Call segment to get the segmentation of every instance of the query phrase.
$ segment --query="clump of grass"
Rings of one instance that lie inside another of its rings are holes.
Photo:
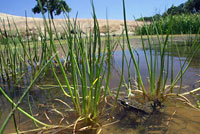
[[[147,45],[144,43],[144,39],[141,35],[142,44],[147,66],[149,75],[149,79],[145,80],[142,78],[139,66],[139,63],[138,63],[130,42],[129,39],[128,31],[126,23],[125,3],[124,0],[123,0],[124,18],[125,29],[127,41],[128,48],[131,56],[132,61],[133,61],[137,76],[136,80],[138,84],[138,88],[137,92],[143,93],[142,94],[145,100],[149,101],[153,101],[153,108],[155,108],[163,102],[165,101],[168,96],[176,96],[181,97],[189,103],[187,99],[181,95],[177,94],[174,93],[174,88],[176,84],[180,81],[180,87],[183,87],[182,86],[182,78],[184,74],[188,68],[194,56],[198,51],[200,49],[200,45],[198,43],[198,33],[195,40],[191,46],[191,50],[186,58],[186,60],[181,62],[181,58],[180,61],[180,71],[176,74],[175,78],[174,75],[175,75],[173,71],[173,57],[172,55],[170,60],[170,55],[166,50],[170,47],[168,46],[173,45],[172,35],[171,38],[171,42],[170,39],[170,34],[177,32],[173,30],[182,30],[180,29],[173,29],[176,24],[177,26],[176,21],[178,21],[178,17],[175,21],[173,16],[168,17],[166,23],[162,20],[165,25],[155,22],[154,23],[149,25],[145,25],[141,28],[138,29],[140,33],[144,34],[143,30],[146,33],[148,42]],[[157,38],[157,43],[156,45],[155,40],[151,39],[151,34],[155,34]],[[147,54],[147,47],[148,47],[150,55],[148,57]],[[147,87],[143,86],[145,81],[147,81]],[[170,86],[168,87],[166,86],[169,81],[170,81]],[[198,26],[198,30],[197,30],[193,32],[199,33],[199,28]],[[171,79],[169,80],[169,74],[171,74]],[[167,36],[163,36],[163,33],[167,34],[165,35]],[[180,88],[179,92],[181,92],[181,88]],[[187,30],[191,31],[189,30],[191,29],[186,29]],[[180,53],[179,52],[180,50],[176,52]],[[165,26],[164,28],[162,27]]]
[[[36,73],[35,77],[33,79],[30,84],[27,88],[23,94],[16,103],[8,96],[2,88],[3,87],[0,87],[0,91],[5,98],[13,105],[13,108],[12,109],[3,123],[0,129],[0,133],[3,133],[9,121],[16,110],[18,110],[23,114],[35,122],[41,125],[48,127],[49,125],[46,124],[42,122],[37,119],[32,115],[31,115],[19,107],[19,105],[23,100],[27,94],[30,90],[31,88],[35,83],[43,72],[47,66],[51,61],[54,57],[53,55],[46,63],[44,66],[40,66],[40,67]],[[16,128],[17,133],[18,133],[18,129]]]
[[[11,87],[19,86],[23,86],[27,87],[27,88],[17,103],[15,103],[6,93],[3,83],[0,87],[0,91],[7,100],[12,104],[13,108],[4,122],[1,127],[0,132],[2,134],[6,126],[12,115],[14,117],[14,121],[17,134],[18,130],[17,125],[15,121],[14,113],[17,109],[23,114],[34,121],[41,125],[46,126],[50,126],[39,121],[27,112],[20,108],[19,105],[27,94],[36,81],[44,77],[47,73],[50,67],[50,62],[52,62],[54,58],[52,53],[53,51],[49,44],[46,32],[42,31],[40,27],[36,25],[38,33],[38,36],[41,40],[36,39],[34,34],[29,31],[27,20],[26,21],[26,31],[20,31],[13,20],[10,22],[11,20],[7,19],[5,24],[5,20],[1,20],[2,29],[0,29],[0,35],[1,39],[0,46],[0,80],[4,83],[8,85],[8,89],[12,92]],[[9,84],[14,84],[10,86]],[[31,112],[31,107],[30,110]]]
[[[81,121],[85,125],[91,126],[95,128],[96,127],[100,127],[99,120],[104,114],[105,106],[105,100],[109,90],[109,84],[111,65],[110,59],[112,54],[111,47],[111,41],[109,33],[109,27],[107,27],[107,34],[104,45],[102,42],[99,29],[99,25],[97,19],[94,6],[92,1],[93,17],[93,32],[91,32],[85,37],[83,37],[82,32],[75,18],[73,22],[68,18],[67,14],[65,30],[66,41],[68,54],[66,59],[65,64],[63,65],[60,58],[57,53],[55,42],[54,42],[52,29],[56,32],[56,27],[53,20],[47,20],[43,14],[45,26],[49,35],[50,39],[50,44],[52,52],[56,54],[55,59],[56,63],[57,63],[61,70],[65,85],[67,86],[67,91],[65,91],[64,86],[61,82],[56,73],[55,68],[55,64],[51,63],[52,70],[57,81],[61,89],[66,96],[66,97],[70,97],[73,103],[76,112],[78,116],[78,118],[75,123],[74,128],[74,132],[77,128],[76,127]],[[69,65],[71,71],[72,77],[70,80],[65,71],[65,66],[65,65]],[[75,31],[75,33],[71,33],[71,31]],[[107,61],[105,64],[105,60]]]
[[[1,76],[0,78],[4,81],[8,81],[12,80],[13,81],[17,84],[23,78],[24,74],[30,73],[27,71],[31,69],[31,76],[35,77],[34,76],[34,75],[38,70],[39,66],[43,66],[50,58],[52,54],[48,44],[47,42],[47,38],[45,32],[42,32],[40,28],[38,27],[37,26],[38,34],[38,38],[42,39],[41,40],[37,40],[32,37],[36,37],[29,30],[28,25],[26,19],[26,32],[21,32],[17,27],[14,21],[14,19],[12,23],[10,21],[12,20],[7,19],[7,23],[6,25],[5,20],[1,20],[1,24],[4,28],[0,29],[1,42],[0,49],[1,47],[0,54],[0,70]],[[41,50],[41,53],[38,52]]]
[[[75,123],[74,130],[76,129],[76,125],[80,122],[84,122],[85,125],[91,125],[94,127],[99,127],[100,125],[98,121],[104,114],[106,97],[109,91],[109,84],[111,65],[110,58],[115,48],[110,46],[116,46],[111,44],[111,39],[109,33],[109,25],[107,28],[107,34],[103,44],[101,37],[98,23],[95,12],[94,6],[92,1],[94,27],[93,31],[84,37],[80,28],[76,20],[72,23],[68,16],[65,20],[67,25],[63,26],[65,30],[64,36],[67,37],[63,44],[58,37],[58,35],[54,21],[50,19],[48,20],[44,17],[45,30],[43,31],[36,25],[39,36],[41,40],[40,41],[33,38],[29,30],[27,22],[26,23],[26,33],[25,35],[27,40],[24,40],[24,34],[21,33],[14,22],[14,24],[17,36],[9,34],[11,30],[11,25],[8,21],[9,31],[4,24],[4,30],[0,31],[3,43],[0,55],[0,68],[1,78],[6,81],[10,81],[10,75],[16,83],[26,74],[25,70],[31,70],[31,84],[20,99],[16,104],[8,97],[2,87],[0,90],[14,107],[1,128],[1,132],[3,132],[13,112],[17,109],[39,124],[46,126],[49,126],[43,123],[42,123],[18,107],[36,80],[46,74],[48,67],[45,66],[50,66],[60,87],[66,97],[70,97],[73,103],[78,116],[79,117]],[[67,92],[65,89],[57,75],[55,69],[58,65],[61,70],[65,85],[67,85]],[[59,45],[66,58],[65,64],[62,63],[57,51],[57,45]],[[70,66],[72,75],[72,79],[67,76],[66,69],[66,64]],[[53,39],[55,34],[57,38],[57,42]],[[55,58],[50,57],[55,53]],[[41,54],[37,53],[41,48]],[[62,46],[64,43],[67,47]],[[74,33],[70,32],[72,31],[77,31]],[[32,38],[28,38],[30,34]]]

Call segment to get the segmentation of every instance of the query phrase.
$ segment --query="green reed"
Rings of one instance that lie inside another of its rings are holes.
[[[36,73],[36,74],[33,80],[32,80],[30,84],[24,92],[23,94],[17,102],[18,103],[14,103],[14,101],[6,94],[4,90],[0,87],[0,91],[3,95],[13,106],[12,110],[11,110],[1,127],[0,132],[1,133],[3,133],[5,129],[5,128],[14,112],[16,111],[14,110],[18,110],[23,114],[35,122],[36,122],[41,125],[46,126],[50,126],[38,120],[33,116],[23,110],[19,107],[19,105],[23,100],[24,98],[28,93],[32,87],[38,79],[43,72],[44,70],[54,57],[53,55],[50,59],[50,60],[47,61],[45,65],[40,67]]]
[[[89,34],[84,37],[76,19],[72,22],[66,14],[67,18],[65,20],[66,23],[65,28],[66,45],[68,50],[66,50],[62,47],[63,52],[65,52],[66,59],[64,65],[62,63],[60,58],[57,53],[56,46],[53,37],[53,31],[56,31],[56,27],[53,20],[47,20],[43,14],[44,19],[45,27],[47,31],[50,38],[50,47],[55,55],[55,61],[59,66],[61,70],[63,78],[65,82],[67,87],[68,93],[65,91],[64,86],[61,82],[56,73],[55,64],[51,63],[53,73],[61,89],[66,96],[71,98],[75,109],[80,118],[78,118],[77,122],[84,120],[87,123],[91,123],[95,125],[98,125],[98,120],[103,113],[105,103],[105,99],[109,90],[109,85],[111,62],[110,64],[111,50],[111,45],[109,31],[109,26],[107,30],[107,35],[104,45],[100,36],[99,27],[95,12],[94,6],[92,2],[94,28]],[[71,82],[67,75],[65,69],[67,67],[63,66],[65,65],[71,69],[72,77]],[[58,39],[59,45],[62,45],[59,38]],[[75,31],[75,34],[72,34],[71,31]],[[107,61],[105,64],[105,59]]]
[[[16,103],[7,95],[3,89],[3,85],[1,85],[0,90],[4,97],[11,103],[13,107],[7,118],[5,120],[0,129],[0,133],[4,133],[3,132],[6,126],[12,115],[14,120],[14,124],[16,127],[16,132],[18,132],[17,127],[15,120],[14,114],[15,110],[19,110],[23,114],[31,119],[36,123],[42,125],[49,126],[42,122],[41,122],[34,117],[23,110],[18,106],[34,84],[38,79],[43,77],[47,72],[50,66],[49,62],[50,63],[54,57],[52,57],[52,51],[48,42],[47,41],[46,33],[42,32],[40,28],[36,26],[41,40],[34,39],[35,35],[29,31],[27,20],[26,21],[26,32],[20,31],[14,21],[10,22],[9,18],[6,25],[5,20],[1,20],[2,29],[0,29],[1,42],[0,43],[0,70],[1,76],[0,74],[0,79],[7,83],[13,82],[15,84],[12,86],[21,85],[24,81],[25,76],[25,81],[29,81],[30,85],[29,86],[24,93],[17,103]],[[30,74],[29,69],[31,72]],[[27,77],[30,76],[30,78]],[[10,86],[9,89],[10,91]]]
[[[131,57],[132,61],[133,61],[137,76],[137,81],[139,85],[142,88],[137,88],[142,91],[144,98],[147,98],[147,100],[151,100],[156,101],[158,100],[162,102],[167,96],[167,91],[166,86],[169,78],[169,74],[171,74],[171,80],[170,91],[174,93],[173,89],[176,84],[180,81],[180,88],[182,83],[182,78],[184,74],[188,68],[194,55],[197,53],[200,48],[200,46],[198,43],[198,34],[197,35],[191,46],[191,48],[188,55],[187,55],[186,59],[182,64],[180,59],[180,70],[176,75],[174,78],[173,74],[174,76],[173,67],[173,56],[171,56],[171,67],[170,64],[170,59],[169,52],[165,51],[170,48],[169,47],[173,45],[173,36],[169,34],[175,33],[174,32],[173,26],[176,25],[176,19],[174,23],[174,19],[173,16],[168,17],[167,29],[162,29],[162,24],[154,25],[149,25],[144,22],[144,24],[142,28],[138,28],[140,34],[145,32],[147,36],[147,44],[145,44],[144,38],[145,37],[141,36],[142,44],[146,61],[146,65],[148,69],[149,76],[149,80],[143,80],[139,68],[139,63],[136,62],[136,60],[135,56],[133,52],[134,51],[129,40],[127,25],[126,24],[125,1],[123,0],[124,22],[125,29],[128,47]],[[155,32],[154,41],[151,35],[152,33],[151,29],[154,29]],[[148,85],[146,89],[144,86],[144,81],[147,81]],[[147,47],[149,51],[149,57],[147,54]],[[197,32],[196,30],[196,33],[199,33],[199,27]],[[155,42],[155,39],[157,39],[157,42]],[[170,40],[170,35],[171,37],[171,43]],[[161,35],[159,34],[162,33]],[[165,34],[167,35],[162,35]],[[153,53],[154,50],[154,55]],[[158,54],[159,51],[159,56]]]
[[[1,50],[0,58],[1,68],[0,66],[1,78],[4,80],[10,80],[11,77],[13,79],[12,80],[16,81],[20,80],[22,76],[26,73],[28,73],[27,71],[30,66],[31,68],[32,74],[36,74],[35,73],[39,67],[40,66],[44,65],[45,61],[46,61],[50,58],[52,54],[49,47],[45,33],[42,33],[40,28],[38,27],[37,26],[38,39],[40,36],[41,40],[36,40],[35,37],[34,33],[30,32],[28,27],[27,20],[26,21],[26,31],[24,32],[19,30],[16,25],[13,19],[12,25],[11,23],[9,19],[7,19],[7,26],[4,20],[1,20],[1,24],[4,28],[0,30],[1,40],[1,46],[0,44]],[[41,53],[38,53],[39,50],[41,50]]]

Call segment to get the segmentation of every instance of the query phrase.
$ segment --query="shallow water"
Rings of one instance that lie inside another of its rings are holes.
[[[113,124],[102,128],[102,134],[132,134],[136,133],[143,134],[143,133],[150,134],[166,133],[173,134],[188,134],[190,133],[197,134],[200,130],[199,126],[200,122],[200,116],[199,112],[187,106],[173,100],[169,100],[166,104],[165,112],[159,113],[155,113],[146,117],[139,116],[135,113],[130,111],[126,111],[121,107],[119,106],[114,119],[113,122],[119,120],[119,122]],[[38,85],[53,85],[57,84],[56,80],[50,71],[47,76],[36,84],[25,98],[22,104],[19,106],[30,114],[30,108],[28,102],[30,102],[31,107],[33,115],[39,119],[49,124],[69,124],[73,123],[76,118],[76,115],[72,109],[68,108],[56,99],[64,100],[67,104],[72,105],[70,99],[65,97],[59,89],[59,87],[38,87]],[[200,74],[200,54],[199,52],[195,58],[192,61],[190,66],[186,72],[183,77],[183,88],[180,92],[186,92],[191,90],[200,86],[200,82],[197,82],[200,78],[197,74]],[[111,62],[112,62],[112,69],[110,81],[110,89],[115,91],[118,86],[120,78],[120,72],[122,57],[122,51],[118,50],[113,54]],[[7,93],[13,100],[17,101],[20,97],[25,89],[24,85],[28,85],[28,81],[27,78],[24,78],[24,82],[20,83],[18,86],[14,86],[13,83],[4,83],[1,79],[1,87],[3,87]],[[186,59],[186,54],[190,48],[179,44],[181,58],[179,58],[177,53],[176,48],[170,49],[168,54],[170,55],[169,62],[170,66],[172,62],[170,57],[174,56],[173,65],[174,75],[175,77],[180,69],[180,59],[182,61]],[[15,118],[18,125],[19,130],[26,130],[34,128],[34,123],[29,119],[20,113],[16,111],[15,114]],[[0,127],[3,122],[10,111],[12,106],[7,101],[0,93]],[[135,49],[139,55],[139,59],[141,75],[143,80],[147,81],[148,73],[144,53],[140,46]],[[12,118],[7,126],[4,134],[15,132],[15,129],[13,121],[14,117]],[[195,95],[186,96],[195,104],[197,100],[200,100],[200,94],[198,91]],[[128,81],[128,74],[127,65],[125,65],[124,76],[127,83]],[[131,62],[130,70],[132,78],[134,78],[134,72],[133,63]],[[128,50],[125,51],[128,60],[129,62],[130,56]],[[174,91],[179,93],[179,87]],[[150,52],[148,49],[147,52],[149,58]],[[64,114],[62,116],[58,111],[62,112]],[[58,71],[58,76],[62,78],[59,72]],[[144,84],[147,88],[147,82],[146,82]],[[123,87],[121,91],[126,91]],[[169,72],[169,78],[170,80],[171,75]],[[166,60],[167,62],[167,56],[165,56]],[[62,120],[64,116],[66,119]],[[132,79],[132,85],[134,82]],[[169,80],[167,83],[170,84]]]
[[[103,130],[103,134],[133,134],[198,134],[200,130],[199,126],[200,120],[200,118],[199,111],[193,109],[179,102],[180,101],[169,100],[165,105],[167,106],[164,112],[160,113],[153,113],[150,115],[146,116],[140,115],[139,117],[136,113],[128,111],[128,112],[123,110],[123,109],[119,112],[122,113],[118,115],[119,122],[114,124],[111,126],[105,127]]]
[[[200,77],[198,76],[200,73],[200,53],[197,54],[197,55],[192,61],[187,71],[186,72],[183,76],[183,83],[184,87],[188,87],[182,89],[182,92],[189,91],[192,89],[199,87],[199,85],[197,81]],[[122,51],[116,51],[113,56],[112,63],[113,67],[111,75],[112,76],[111,81],[111,86],[112,88],[112,83],[114,83],[113,86],[114,88],[115,82],[120,75],[119,66],[121,69],[122,63]],[[171,78],[171,66],[172,62],[171,57],[173,54],[173,77],[175,77],[178,73],[180,70],[180,58],[181,60],[181,64],[183,64],[183,62],[186,58],[185,59],[185,55],[181,55],[183,56],[179,58],[176,54],[177,53],[173,52],[169,53],[170,57],[169,58],[169,67],[168,80],[170,80]],[[139,66],[141,75],[143,79],[143,81],[147,81],[147,79],[149,76],[148,70],[146,62],[145,57],[143,50],[139,48],[140,49],[136,49],[136,50],[139,55]],[[131,64],[130,69],[131,75],[134,79],[135,74],[134,71],[133,62],[129,63]],[[128,68],[126,64],[125,66],[125,71],[124,69],[125,79],[128,80]],[[125,51],[128,61],[130,61],[130,55],[128,51],[128,50]],[[165,56],[165,68],[166,68],[167,64],[167,56]],[[150,55],[150,52],[151,51],[147,50],[147,56],[149,59]],[[147,83],[148,82],[144,83],[147,87]],[[170,84],[169,81],[168,82],[168,84]],[[154,52],[155,51],[151,52],[154,53]],[[165,72],[166,70],[168,69],[165,69]],[[137,60],[137,55],[136,58]],[[154,55],[153,58],[154,60]]]

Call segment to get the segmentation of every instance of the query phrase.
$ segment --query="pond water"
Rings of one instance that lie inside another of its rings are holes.
[[[118,106],[117,110],[114,116],[115,117],[111,122],[112,125],[105,125],[102,130],[102,134],[156,134],[160,133],[179,134],[196,134],[200,132],[200,115],[198,111],[184,104],[180,103],[180,101],[174,99],[170,99],[166,102],[166,106],[164,112],[158,113],[153,113],[147,116],[137,114],[131,111],[127,111],[120,106]],[[76,115],[72,108],[70,108],[63,104],[60,100],[61,100],[72,106],[70,99],[65,97],[59,87],[50,87],[52,86],[47,87],[44,85],[57,85],[57,83],[52,72],[49,72],[45,78],[41,80],[33,87],[20,105],[20,107],[29,113],[33,112],[32,113],[35,117],[44,122],[50,124],[70,124],[74,122],[77,116]],[[180,92],[186,92],[196,88],[200,86],[200,82],[197,81],[200,79],[200,52],[194,58],[191,63],[186,73],[184,74],[182,82],[183,84],[183,88]],[[29,119],[20,113],[21,112],[16,111],[6,128],[5,134],[15,132],[14,119],[16,122],[19,130],[28,130],[36,127],[35,126],[34,122]],[[111,60],[112,64],[112,69],[110,81],[110,89],[114,91],[118,86],[120,78],[120,70],[122,62],[122,51],[116,50],[113,55]],[[182,63],[186,59],[186,55],[190,48],[189,46],[179,45],[178,47],[180,51],[179,52],[180,54],[176,51],[176,47],[169,49],[168,56],[169,54],[169,64],[171,67],[171,57],[173,57],[173,63],[174,77],[180,69],[180,60]],[[20,98],[22,94],[29,82],[27,75],[23,82],[22,82],[16,86],[11,82],[10,83],[6,83],[0,80],[1,86],[12,99],[16,101]],[[0,126],[1,126],[6,117],[11,110],[12,106],[0,93]],[[136,49],[139,56],[139,61],[141,74],[144,81],[147,81],[148,75],[148,71],[145,59],[144,52],[140,45]],[[189,95],[187,96],[194,105],[198,99],[200,101],[200,92],[198,92],[193,95]],[[125,65],[124,75],[126,83],[128,81],[128,74],[127,65]],[[132,78],[134,78],[134,71],[133,64],[134,63],[130,62],[130,70]],[[130,56],[128,50],[125,51],[128,60],[129,62]],[[150,52],[148,49],[147,52],[148,57],[150,56]],[[179,87],[174,91],[179,93]],[[58,70],[58,76],[62,77],[61,74]],[[172,74],[169,72],[169,81]],[[145,87],[147,87],[148,83],[144,82]],[[126,91],[123,87],[122,92]],[[167,62],[167,54],[165,57]],[[153,49],[153,55],[155,52]],[[118,121],[112,124],[112,122]],[[134,84],[134,81],[131,82]],[[170,84],[170,81],[167,82]],[[182,57],[177,56],[179,55]],[[159,50],[158,53],[159,56]]]

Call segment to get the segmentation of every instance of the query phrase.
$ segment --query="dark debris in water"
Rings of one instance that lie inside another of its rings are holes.
[[[119,99],[118,100],[119,104],[123,107],[124,107],[125,110],[134,112],[139,113],[145,115],[149,115],[153,113],[154,112],[162,112],[164,110],[164,106],[163,105],[159,100],[149,101],[144,102],[140,101],[138,101],[138,100],[131,97],[124,97]]]
[[[123,132],[127,134],[131,133],[146,134],[164,134],[168,131],[168,127],[166,126],[166,122],[168,117],[165,113],[159,110],[154,110],[153,106],[154,104],[158,105],[160,105],[153,102],[149,102],[144,104],[135,100],[128,98],[118,99],[119,108],[120,107],[123,109],[119,112],[118,110],[118,113],[116,117],[120,120],[119,124],[116,126],[114,127],[119,128],[119,133],[117,132],[116,134],[121,134],[121,132]],[[107,132],[106,132],[102,134],[107,134]],[[163,109],[165,108],[160,108]]]

